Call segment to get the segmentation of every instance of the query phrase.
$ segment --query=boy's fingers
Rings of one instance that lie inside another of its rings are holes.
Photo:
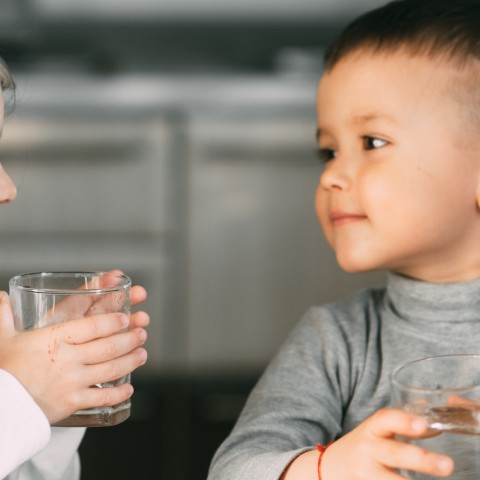
[[[391,438],[397,435],[401,435],[409,437],[421,437],[427,432],[428,426],[426,421],[422,418],[403,411],[398,409],[393,409],[385,408],[380,410],[370,417],[368,424],[368,430],[376,436],[383,438]]]
[[[383,440],[375,443],[374,455],[379,463],[391,468],[400,468],[438,476],[448,476],[452,472],[454,467],[453,462],[450,458],[417,446],[394,439],[398,435],[413,438],[422,438],[431,434],[427,422],[422,418],[400,410],[387,408],[377,411],[368,421],[368,430],[374,435]]]
[[[82,319],[72,320],[48,327],[52,329],[61,329],[63,339],[69,343],[76,344],[81,344],[99,338],[106,337],[123,330],[129,326],[130,322],[128,315],[121,313],[113,313],[111,314],[103,314],[87,317]]]
[[[393,468],[400,468],[430,475],[441,476],[448,476],[453,472],[454,466],[452,459],[448,457],[423,448],[396,440],[387,440],[379,444],[376,449],[376,455],[381,458],[384,465]]]
[[[5,338],[15,335],[14,320],[9,297],[7,293],[3,291],[0,291],[0,335]]]

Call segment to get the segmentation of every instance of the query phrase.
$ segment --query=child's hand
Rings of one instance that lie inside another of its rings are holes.
[[[86,294],[67,296],[55,303],[55,311],[43,322],[39,322],[37,327],[72,319],[72,312],[76,318],[85,317],[110,312],[112,307],[112,298],[108,295]],[[95,288],[102,287],[104,288],[113,287],[118,284],[120,280],[119,276],[124,274],[121,270],[114,269],[108,272],[110,275],[98,278],[100,285],[87,284],[87,288],[91,287]],[[145,301],[147,297],[146,290],[140,286],[132,286],[130,290],[130,305],[133,307]],[[143,312],[139,314],[132,314],[134,318],[131,326],[146,326],[148,323],[148,316]],[[77,288],[79,291],[84,290],[85,286]],[[141,325],[136,325],[137,321],[140,321]]]
[[[130,314],[130,328],[140,327],[144,328],[149,325],[149,317],[147,313],[143,311],[140,311]],[[132,307],[144,302],[147,297],[147,292],[143,287],[139,286],[132,286],[130,293],[131,299],[131,303]]]
[[[429,436],[433,433],[428,430],[426,422],[421,418],[399,410],[391,409],[382,409],[363,422],[358,427],[335,442],[325,451],[321,466],[322,480],[386,480],[405,479],[395,469],[401,469],[410,470],[434,476],[449,476],[453,471],[454,467],[453,462],[450,458],[401,441],[395,438],[396,435],[413,438],[420,438]]]
[[[42,409],[52,424],[79,410],[99,406],[115,405],[129,398],[133,392],[131,385],[127,384],[106,388],[91,388],[91,385],[113,381],[129,373],[145,363],[147,356],[146,351],[140,347],[145,341],[147,332],[142,328],[148,324],[148,315],[141,311],[132,315],[129,325],[127,316],[120,314],[102,314],[23,332],[15,332],[8,295],[0,291],[0,367],[10,372],[22,383]],[[133,305],[145,300],[146,294],[142,287],[133,287],[131,295]],[[130,326],[131,330],[121,332]]]

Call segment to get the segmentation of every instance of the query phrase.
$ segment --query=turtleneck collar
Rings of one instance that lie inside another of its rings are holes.
[[[395,314],[408,321],[465,322],[480,321],[480,279],[465,282],[451,283],[428,283],[391,272],[387,276],[387,287],[385,299],[387,308],[394,310]]]

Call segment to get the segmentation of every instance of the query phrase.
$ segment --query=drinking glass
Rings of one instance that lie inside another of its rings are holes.
[[[106,272],[42,272],[22,274],[15,276],[9,280],[10,295],[16,330],[23,331],[98,314],[121,312],[130,314],[130,295],[131,279],[125,275]],[[109,407],[103,406],[79,411],[59,422],[54,426],[111,426],[121,423],[130,416],[130,399],[119,404]],[[94,385],[91,388],[106,388],[130,382],[130,374],[111,382]]]
[[[480,480],[480,355],[472,354],[460,354],[425,358],[409,362],[397,368],[391,376],[391,386],[393,406],[423,417],[427,422],[429,428],[426,435],[420,439],[404,438],[405,441],[451,457],[455,464],[455,471],[448,479],[453,480]],[[425,480],[442,478],[413,472],[401,472],[411,479]]]

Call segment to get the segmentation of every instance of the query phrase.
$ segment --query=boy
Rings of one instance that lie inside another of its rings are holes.
[[[389,407],[389,375],[396,366],[407,361],[431,355],[478,352],[480,309],[480,2],[476,0],[401,0],[369,12],[350,24],[326,54],[325,71],[318,88],[318,132],[319,152],[326,165],[316,194],[316,210],[323,230],[342,268],[350,273],[382,268],[388,271],[386,289],[363,291],[337,303],[311,309],[291,335],[253,391],[234,430],[215,455],[209,475],[209,480],[308,480],[401,479],[400,468],[439,477],[450,475],[455,468],[452,459],[400,441],[395,436],[423,437],[428,427],[422,419]],[[320,455],[314,446],[332,442]]]

